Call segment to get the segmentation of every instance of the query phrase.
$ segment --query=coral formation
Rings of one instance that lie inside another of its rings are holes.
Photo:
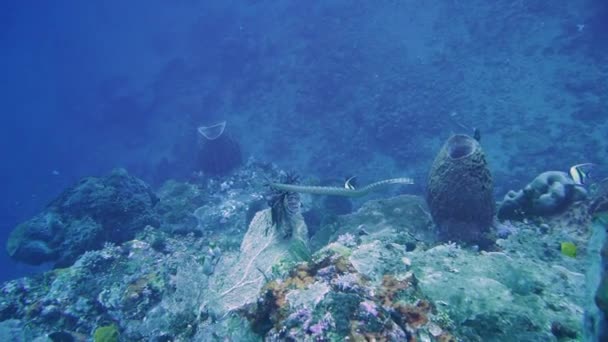
[[[515,221],[508,223],[513,231],[495,242],[502,252],[481,252],[451,244],[438,245],[423,197],[407,195],[367,202],[354,212],[323,223],[315,238],[318,247],[313,254],[304,248],[307,234],[301,215],[294,216],[299,222],[289,239],[284,238],[273,222],[270,208],[254,214],[246,234],[241,235],[247,207],[263,198],[264,178],[276,178],[280,172],[273,167],[251,163],[221,182],[209,181],[204,184],[172,184],[162,197],[171,203],[169,211],[192,211],[189,200],[206,193],[197,221],[204,234],[169,234],[170,230],[148,227],[138,232],[133,240],[104,246],[79,256],[73,265],[36,276],[5,282],[0,289],[0,340],[44,340],[48,339],[93,340],[97,328],[114,325],[120,333],[119,340],[190,341],[232,340],[236,341],[333,340],[465,341],[546,340],[579,338],[582,330],[578,317],[584,301],[586,258],[590,251],[584,244],[588,239],[586,208],[574,207],[561,215],[544,219],[542,225]],[[578,246],[576,258],[565,257],[559,252],[562,241],[570,241]]]
[[[521,190],[517,191],[509,191],[505,196],[503,201],[499,207],[497,215],[500,220],[520,220],[527,217],[551,215],[562,212],[575,202],[586,199],[587,195],[585,188],[574,183],[567,173],[558,171],[546,171],[537,176],[534,180]]]
[[[125,170],[119,169],[113,171],[109,176],[101,178],[88,177],[67,190],[49,204],[45,211],[20,224],[12,231],[7,244],[7,250],[10,256],[17,260],[31,264],[39,264],[52,261],[58,266],[69,265],[85,251],[102,247],[105,242],[123,242],[133,238],[137,232],[147,225],[158,226],[159,220],[153,208],[159,200],[149,187],[142,181],[129,175]]]
[[[396,241],[412,249],[421,241],[429,243],[434,243],[436,239],[431,218],[423,198],[411,195],[404,195],[386,199],[368,201],[356,212],[346,215],[336,217],[334,221],[326,221],[311,239],[311,245],[314,250],[320,249],[328,243],[334,241],[347,234],[351,235],[364,242],[370,242],[381,237],[381,241]]]
[[[109,325],[107,326],[102,326],[97,328],[94,333],[93,340],[95,342],[119,342],[119,331],[115,325]]]
[[[595,255],[588,257],[588,262],[591,266],[587,276],[588,288],[590,299],[585,311],[585,323],[587,339],[596,339],[602,341],[608,339],[608,226],[608,182],[604,181],[595,189],[589,209],[589,213],[594,217],[592,228],[594,233],[589,241],[588,249]]]
[[[589,207],[589,212],[591,215],[599,217],[608,212],[608,179],[601,182],[597,187],[594,192]]]
[[[174,234],[185,234],[190,233],[201,234],[200,230],[197,230],[197,222],[196,217],[192,215],[194,211],[209,201],[209,194],[201,185],[192,183],[182,183],[171,180],[164,183],[156,192],[160,200],[155,208],[163,223],[160,228],[169,233]]]
[[[493,218],[495,208],[492,177],[488,169],[484,154],[478,141],[466,135],[455,135],[449,138],[436,157],[429,174],[428,178],[426,199],[434,222],[438,227],[438,237],[444,241],[456,241],[484,246],[488,244],[489,239],[488,235]]]
[[[283,279],[271,281],[263,289],[255,307],[249,314],[253,326],[259,334],[272,341],[285,340],[394,340],[415,341],[417,337],[428,335],[427,329],[431,327],[428,323],[433,320],[435,311],[429,301],[423,297],[412,274],[385,275],[381,283],[377,283],[370,278],[370,274],[360,273],[342,252],[342,247],[333,244],[318,252],[310,262],[299,264]],[[453,340],[446,327],[439,327],[438,323],[432,323],[438,339],[440,334],[445,340]]]

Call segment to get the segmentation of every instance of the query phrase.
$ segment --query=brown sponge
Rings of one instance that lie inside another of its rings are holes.
[[[486,163],[484,154],[478,141],[466,135],[455,135],[450,137],[438,154],[431,168],[428,179],[426,199],[434,221],[437,226],[439,239],[478,245],[484,249],[490,242],[489,234],[495,210],[495,202],[493,196],[493,186],[492,177]]]

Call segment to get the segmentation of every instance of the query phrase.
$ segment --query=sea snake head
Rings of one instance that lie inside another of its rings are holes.
[[[271,209],[272,224],[278,228],[283,228],[284,237],[288,237],[291,236],[291,223],[293,218],[300,213],[301,202],[300,201],[300,196],[298,193],[284,190],[282,190],[271,187],[269,193],[265,196]],[[299,177],[294,173],[288,173],[281,179],[281,183],[286,184],[298,184]]]

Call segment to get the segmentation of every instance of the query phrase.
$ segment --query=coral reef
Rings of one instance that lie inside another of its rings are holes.
[[[474,139],[466,135],[455,135],[450,137],[438,154],[431,168],[428,178],[426,199],[434,222],[438,225],[438,237],[444,241],[455,241],[479,245],[484,247],[491,243],[489,233],[495,209],[492,178],[487,166],[486,159],[479,143]]]
[[[594,190],[589,207],[589,213],[594,216],[600,217],[604,213],[608,212],[608,179],[601,182]]]
[[[162,195],[176,212],[193,210],[187,200],[200,191],[206,194],[195,224],[204,234],[171,234],[172,230],[150,226],[137,232],[134,239],[85,252],[69,267],[56,269],[37,276],[5,282],[0,289],[0,340],[92,340],[96,334],[114,326],[120,340],[189,341],[233,340],[237,341],[330,340],[366,340],[443,341],[567,340],[580,338],[582,329],[578,318],[586,299],[584,294],[588,249],[584,244],[589,238],[587,207],[570,207],[565,213],[535,222],[505,222],[511,233],[496,241],[498,252],[481,252],[451,244],[438,244],[424,198],[408,195],[369,201],[354,212],[323,223],[311,242],[313,254],[306,247],[306,227],[301,215],[294,216],[298,222],[290,237],[285,238],[273,220],[270,208],[254,214],[246,233],[242,234],[247,208],[264,197],[264,179],[277,177],[280,172],[272,166],[249,163],[224,180],[197,184],[174,184]],[[578,247],[574,258],[560,254],[560,244],[568,240]]]
[[[160,200],[155,208],[162,221],[161,228],[171,234],[184,234],[191,233],[200,234],[201,232],[197,229],[197,221],[193,213],[196,209],[201,207],[210,200],[209,193],[200,184],[188,183],[182,183],[171,180],[164,183],[156,193]]]
[[[45,211],[20,224],[12,231],[7,244],[7,250],[10,256],[17,260],[31,264],[38,264],[52,262],[59,266],[71,265],[85,251],[102,247],[105,242],[120,243],[133,238],[135,234],[147,225],[159,226],[159,219],[153,208],[159,202],[157,197],[143,181],[131,176],[124,169],[117,169],[108,176],[100,178],[89,177],[82,180],[67,190],[49,204]]]
[[[534,180],[521,190],[508,192],[499,207],[497,215],[500,220],[519,220],[528,217],[551,215],[562,212],[575,202],[586,199],[587,195],[585,188],[574,183],[572,179],[565,172],[555,171],[546,171],[537,176]]]
[[[590,268],[587,273],[588,293],[589,299],[585,309],[585,329],[587,339],[602,341],[608,339],[608,233],[608,183],[604,181],[595,190],[592,195],[592,200],[589,206],[589,213],[594,217],[592,227],[593,233],[589,241],[588,249],[591,254],[587,259]]]
[[[219,178],[199,175],[187,182],[168,181],[163,184],[157,192],[160,201],[155,208],[161,219],[160,229],[170,235],[178,234],[183,235],[191,234],[213,240],[221,240],[222,248],[238,249],[246,229],[256,213],[268,207],[265,200],[266,177],[278,177],[280,173],[276,166],[250,159],[243,167],[235,170],[230,176]]]
[[[351,214],[339,216],[334,220],[325,222],[311,239],[311,246],[313,250],[319,249],[342,236],[348,234],[363,242],[370,242],[376,239],[388,242],[396,242],[408,246],[408,249],[414,249],[417,244],[422,243],[434,244],[436,240],[432,221],[424,200],[420,196],[404,195],[391,198],[365,202],[359,210]]]
[[[405,272],[405,265],[401,264],[402,275],[385,275],[378,283],[372,275],[361,272],[350,262],[347,247],[333,244],[318,252],[313,261],[300,264],[289,273],[286,278],[269,282],[262,291],[256,306],[249,314],[254,329],[268,341],[291,340],[305,341],[322,340],[394,340],[415,341],[414,336],[428,336],[434,314],[433,306],[422,295],[412,274]],[[447,340],[455,340],[446,329],[433,322],[434,336]]]

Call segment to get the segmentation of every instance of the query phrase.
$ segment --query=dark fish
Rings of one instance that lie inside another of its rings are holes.
[[[473,133],[473,137],[476,141],[480,142],[481,137],[480,130],[478,128],[474,128]]]

